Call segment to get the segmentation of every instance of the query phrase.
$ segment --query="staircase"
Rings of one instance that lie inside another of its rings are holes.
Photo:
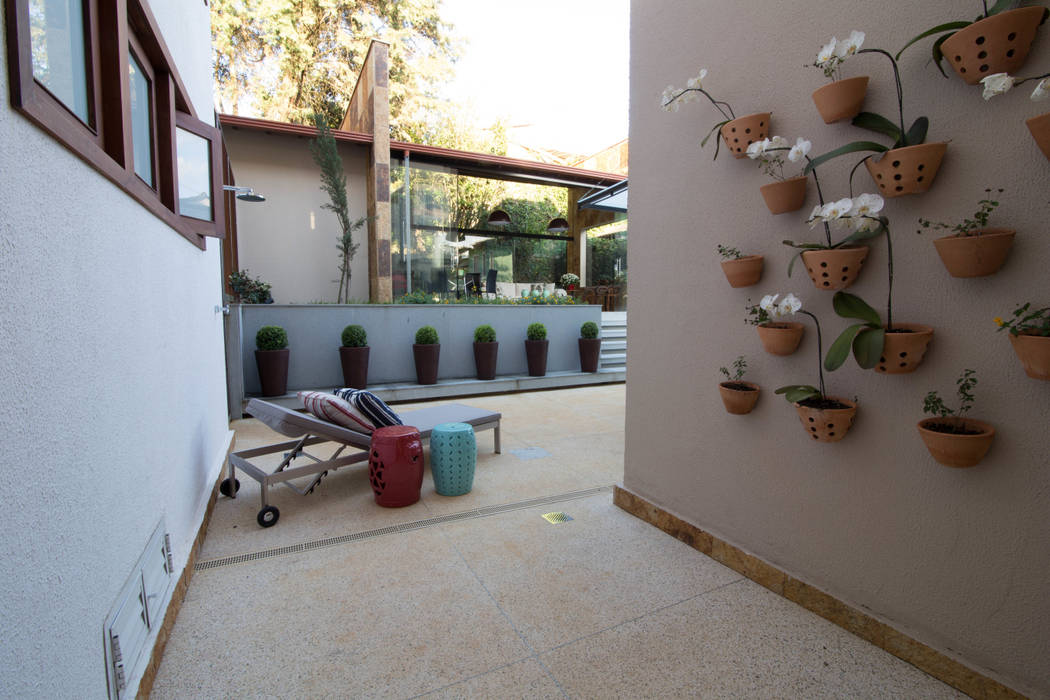
[[[627,336],[626,311],[618,312],[602,312],[601,327],[601,336],[602,340],[599,367],[600,371],[626,371]]]

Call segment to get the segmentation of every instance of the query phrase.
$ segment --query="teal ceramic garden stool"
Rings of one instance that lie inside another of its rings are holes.
[[[470,424],[456,422],[440,424],[434,427],[430,437],[430,458],[432,474],[437,494],[447,496],[459,496],[470,492],[472,488],[476,461],[476,440],[473,428]]]

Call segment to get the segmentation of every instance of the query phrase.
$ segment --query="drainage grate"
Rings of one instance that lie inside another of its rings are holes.
[[[573,520],[572,517],[563,512],[552,512],[541,515],[543,518],[552,524],[557,524]]]
[[[197,562],[194,567],[195,572],[329,547],[390,534],[412,531],[446,523],[472,519],[539,506],[574,500],[612,491],[613,486],[603,486],[589,489],[505,504],[480,508],[453,514],[444,515],[382,528],[264,550],[256,552]],[[552,522],[562,522],[573,519],[564,513],[549,513],[542,516]],[[561,516],[563,520],[552,520],[547,516]]]

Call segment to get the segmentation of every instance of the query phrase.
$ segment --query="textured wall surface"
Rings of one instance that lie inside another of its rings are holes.
[[[861,370],[852,361],[827,377],[829,393],[860,400],[856,423],[843,442],[822,445],[806,437],[792,407],[771,392],[780,385],[817,382],[817,339],[810,319],[800,351],[786,358],[764,353],[753,328],[744,324],[744,303],[772,292],[794,291],[823,322],[825,347],[848,323],[833,313],[830,293],[816,290],[801,269],[789,280],[785,272],[792,252],[781,240],[817,240],[804,221],[817,199],[812,183],[806,205],[799,213],[771,216],[757,189],[768,181],[754,162],[700,149],[699,142],[719,117],[708,102],[696,102],[669,114],[658,107],[662,90],[708,69],[705,87],[742,115],[772,110],[775,134],[812,140],[813,156],[853,140],[882,140],[847,123],[823,124],[809,95],[826,81],[818,70],[804,67],[831,36],[845,37],[852,28],[867,32],[866,46],[895,51],[923,29],[976,13],[974,2],[874,3],[803,0],[791,3],[737,3],[648,0],[632,4],[631,88],[631,290],[625,486],[641,496],[1021,691],[1050,696],[1050,609],[1046,573],[1050,568],[1050,485],[1045,436],[1050,408],[1050,383],[1026,377],[1004,333],[997,333],[992,318],[1007,315],[1022,301],[1050,305],[1050,241],[1046,234],[1048,161],[1037,149],[1023,122],[1050,107],[1029,101],[1030,84],[988,102],[954,76],[946,81],[928,62],[929,40],[901,57],[906,119],[929,115],[931,140],[951,140],[940,174],[929,193],[887,201],[895,252],[894,319],[931,325],[937,330],[924,362],[913,375],[887,376]],[[1005,187],[993,224],[1018,229],[1016,243],[1004,268],[992,277],[966,280],[948,277],[927,234],[915,235],[917,217],[960,220],[973,212],[986,187]],[[954,381],[964,368],[976,368],[980,380],[973,416],[993,423],[998,431],[993,449],[978,467],[961,471],[940,466],[928,454],[916,431],[925,393],[935,389],[954,403]],[[749,378],[764,388],[755,412],[747,416],[726,415],[717,393],[718,369],[741,353],[749,359]],[[861,55],[846,63],[844,76],[872,76],[866,108],[895,117],[896,103],[891,65],[879,55]],[[718,242],[767,256],[765,276],[756,287],[732,290],[719,269]],[[879,239],[853,291],[883,310],[887,283],[886,243]],[[819,169],[828,198],[848,197],[847,173],[856,159],[847,156]],[[1050,65],[1050,30],[1043,26],[1023,75],[1039,74]],[[863,169],[856,174],[857,193],[875,190]]]
[[[0,352],[5,360],[0,366],[0,430],[6,445],[0,488],[5,512],[0,547],[0,624],[6,632],[0,653],[4,697],[106,697],[102,636],[103,622],[161,516],[167,520],[177,572],[183,569],[228,445],[221,315],[213,311],[220,298],[221,264],[218,241],[208,240],[207,252],[200,251],[9,106],[7,64],[0,72],[0,213]],[[211,121],[208,8],[201,2],[152,0],[150,4],[202,120]]]

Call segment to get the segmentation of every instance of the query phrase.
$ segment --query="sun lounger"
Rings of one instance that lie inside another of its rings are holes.
[[[296,440],[230,453],[228,477],[220,483],[220,493],[233,498],[240,486],[235,476],[238,469],[257,480],[261,487],[261,507],[256,519],[260,526],[268,528],[277,522],[280,513],[276,507],[268,504],[268,488],[282,483],[301,495],[308,495],[327,473],[349,465],[367,461],[371,435],[354,431],[313,416],[258,399],[252,399],[245,408],[247,412],[272,429]],[[437,424],[459,422],[471,424],[476,432],[493,429],[494,451],[500,453],[500,428],[501,414],[461,404],[449,404],[427,407],[398,414],[405,424],[416,427],[425,441]],[[304,451],[304,447],[332,441],[340,446],[329,459],[320,459]],[[273,472],[269,472],[249,461],[254,458],[282,452],[284,458]],[[292,461],[302,456],[311,462],[293,467]],[[305,485],[295,485],[291,480],[312,477]],[[342,455],[347,448],[356,449],[353,453]]]

